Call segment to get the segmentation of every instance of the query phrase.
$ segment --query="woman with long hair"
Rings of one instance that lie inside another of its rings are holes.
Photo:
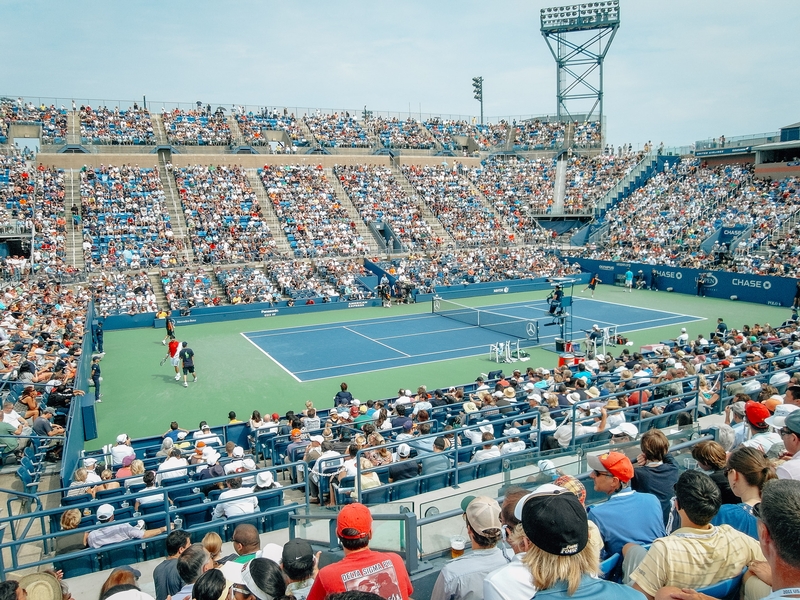
[[[754,509],[761,501],[761,495],[763,487],[766,482],[777,478],[775,470],[770,462],[760,449],[743,446],[739,446],[729,457],[724,471],[728,478],[732,492],[740,499],[741,503],[723,505],[710,523],[717,525],[726,524],[758,540],[757,525],[757,518],[754,513]]]
[[[234,599],[239,600],[256,600],[268,597],[274,600],[287,600],[294,597],[286,596],[286,585],[281,568],[274,561],[264,558],[255,558],[242,569],[242,577],[243,583],[233,585]]]

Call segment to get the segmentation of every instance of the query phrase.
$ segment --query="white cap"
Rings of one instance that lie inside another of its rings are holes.
[[[187,432],[183,431],[179,431],[176,436],[178,440],[182,440],[186,438],[187,436]]]
[[[519,429],[513,427],[508,429],[504,432],[506,436],[516,436],[520,434],[520,433]]]
[[[410,389],[406,389],[404,392],[405,395],[409,397],[413,396],[412,395],[412,393]]]
[[[113,505],[109,504],[104,504],[99,506],[97,510],[96,516],[99,521],[106,521],[113,517],[114,513],[114,509]]]
[[[311,435],[313,436],[309,436],[310,441],[312,442],[316,442],[320,444],[324,443],[324,437],[321,435]]]
[[[361,403],[360,400],[356,399],[353,399],[351,403],[351,405],[356,406],[360,406]]]
[[[632,423],[623,422],[616,427],[609,430],[612,435],[628,435],[631,439],[635,439],[638,435],[638,428]]]
[[[535,385],[531,382],[527,382],[523,387],[524,390],[528,390],[529,391],[535,389]]]
[[[266,472],[261,472],[256,475],[256,484],[260,487],[267,487],[272,485],[274,481],[273,473],[269,471],[264,471]]]
[[[239,446],[234,447],[234,448],[232,452],[232,456],[235,458],[243,458],[244,454],[244,449]]]
[[[684,333],[686,332],[686,328],[681,328],[681,332]]]
[[[409,456],[411,451],[410,445],[406,444],[400,444],[397,449],[397,453],[399,456],[404,458]]]
[[[97,463],[97,459],[93,457],[86,457],[84,460],[84,466],[89,468],[94,467]]]
[[[124,434],[119,434],[116,439],[119,444],[123,444],[127,442],[128,438],[127,434],[122,433]]]
[[[256,465],[254,460],[250,458],[248,458],[243,460],[242,465],[245,469],[250,470],[256,470]]]

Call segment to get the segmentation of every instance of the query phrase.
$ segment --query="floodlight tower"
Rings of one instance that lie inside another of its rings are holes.
[[[601,123],[603,115],[603,62],[620,23],[619,0],[610,0],[542,9],[540,13],[541,31],[556,62],[557,68],[557,114],[560,119],[565,116],[570,118],[580,110],[585,111],[585,121],[590,121],[595,114]],[[570,110],[568,104],[574,106],[579,105],[584,108]],[[593,99],[592,108],[586,109]]]

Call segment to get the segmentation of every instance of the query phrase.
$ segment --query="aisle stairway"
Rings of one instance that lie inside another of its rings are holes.
[[[181,240],[183,245],[183,250],[177,252],[176,257],[178,261],[188,265],[193,264],[194,258],[191,248],[191,242],[183,211],[180,203],[178,191],[172,173],[167,169],[166,152],[159,152],[158,172],[165,192],[165,206],[169,214],[171,227],[176,240]]]
[[[226,120],[231,132],[231,136],[233,145],[238,146],[243,145],[247,143],[243,136],[238,124],[237,120],[233,114],[228,114]]]
[[[71,209],[73,205],[77,206],[80,212],[81,205],[80,186],[80,171],[73,169],[65,170],[64,178],[65,192],[65,217],[67,221],[67,234],[65,242],[66,248],[66,261],[82,271],[85,267],[82,245],[82,226],[75,227],[72,223],[72,213]]]
[[[67,144],[81,144],[80,114],[78,111],[69,111],[67,118],[67,133],[66,138]]]
[[[569,159],[566,153],[562,153],[557,162],[553,192],[554,196],[551,211],[551,215],[560,215],[564,213],[564,201],[566,189],[566,181],[567,167]]]
[[[156,141],[156,145],[165,145],[169,144],[164,124],[160,114],[156,114],[151,112],[150,115]]]
[[[282,226],[274,210],[272,203],[267,195],[266,191],[256,169],[245,169],[248,182],[255,193],[262,210],[262,217],[267,224],[273,237],[276,241],[277,247],[279,253],[288,257],[294,256],[291,248]]]

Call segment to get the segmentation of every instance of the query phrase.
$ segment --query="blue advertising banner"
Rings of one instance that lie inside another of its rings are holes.
[[[697,157],[701,157],[725,155],[738,155],[752,153],[752,146],[743,146],[745,147],[725,148],[720,148],[708,150],[695,151],[694,155]]]
[[[734,296],[741,301],[777,306],[791,306],[796,289],[796,280],[792,278],[771,277],[723,271],[710,271],[637,263],[602,261],[587,259],[577,259],[576,261],[584,271],[597,272],[604,281],[613,282],[629,269],[636,275],[641,269],[649,287],[654,273],[656,277],[656,289],[663,291],[669,288],[678,293],[729,299]]]
[[[721,226],[718,240],[720,244],[730,245],[730,243],[741,235],[747,228],[747,226],[743,224],[738,224],[731,226]]]

